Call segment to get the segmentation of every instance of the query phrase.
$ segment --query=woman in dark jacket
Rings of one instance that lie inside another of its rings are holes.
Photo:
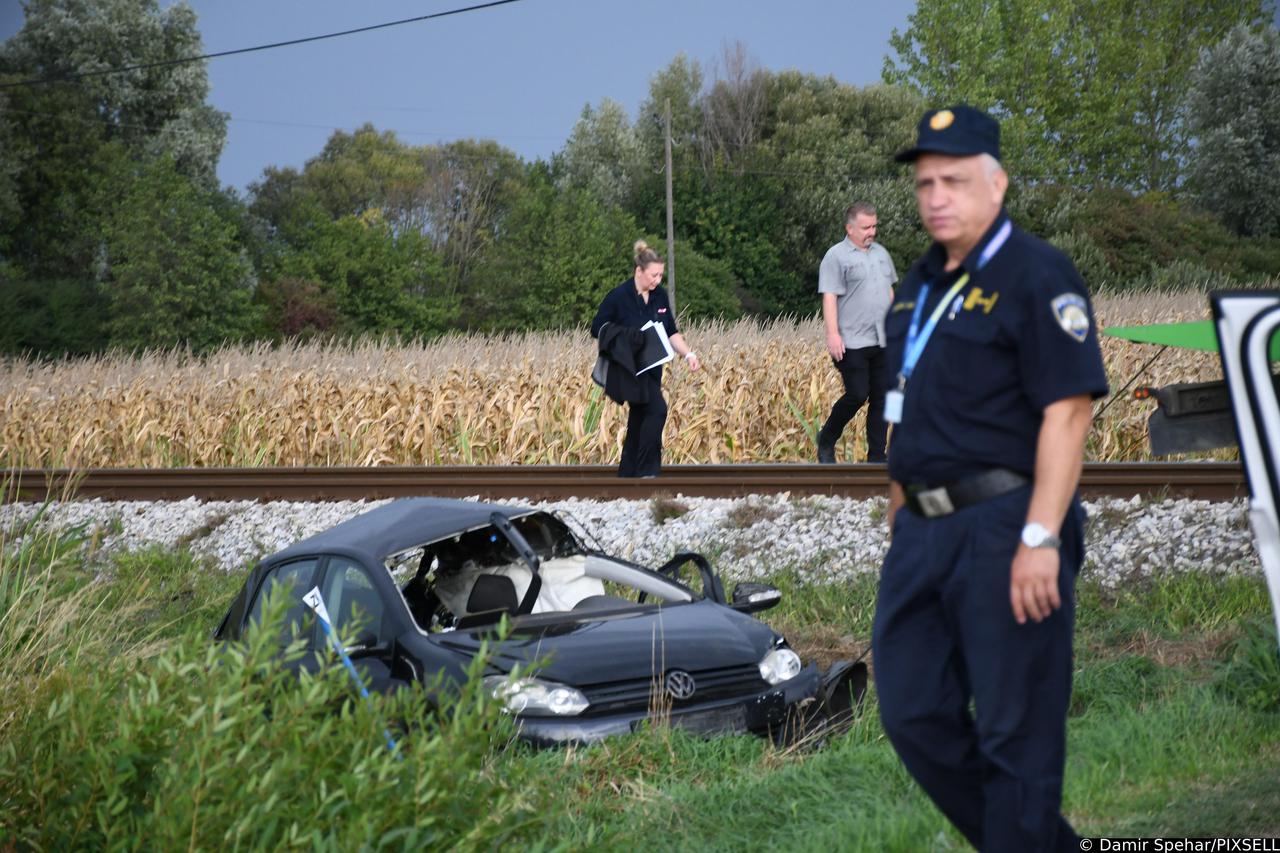
[[[604,298],[591,325],[592,336],[598,338],[605,324],[615,323],[625,328],[637,330],[651,321],[662,324],[676,354],[685,360],[690,370],[700,369],[699,359],[679,332],[666,290],[659,286],[665,270],[664,259],[641,240],[634,244],[634,277],[613,288]],[[661,376],[663,367],[659,366],[638,375],[648,402],[630,404],[627,428],[619,470],[619,477],[654,477],[660,473],[662,431],[667,415],[667,404],[661,393]]]

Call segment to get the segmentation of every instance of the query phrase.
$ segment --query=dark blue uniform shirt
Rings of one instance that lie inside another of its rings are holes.
[[[666,289],[660,286],[651,291],[647,302],[637,293],[635,281],[631,278],[611,290],[604,298],[591,325],[592,337],[598,337],[600,329],[606,322],[613,322],[629,328],[638,329],[651,321],[663,323],[668,337],[679,333]],[[659,367],[655,372],[660,377],[663,368]]]
[[[1032,476],[1043,409],[1053,402],[1085,393],[1096,399],[1108,392],[1091,304],[1084,283],[1068,258],[1053,246],[1014,227],[1008,238],[980,271],[977,264],[983,249],[1008,219],[1004,211],[957,270],[945,272],[946,250],[936,242],[910,270],[897,292],[886,321],[888,365],[896,388],[911,317],[923,283],[930,283],[920,323],[922,330],[938,301],[966,271],[971,277],[939,321],[906,386],[902,420],[893,428],[889,457],[890,478],[903,484],[952,482],[1000,466]]]

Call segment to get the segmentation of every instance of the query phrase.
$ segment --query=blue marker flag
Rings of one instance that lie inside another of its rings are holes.
[[[333,628],[321,594],[317,586],[303,596],[303,600],[316,614],[325,633],[357,687],[360,694],[366,701],[373,702],[363,681]],[[384,726],[384,734],[389,750],[402,760],[403,756],[397,750],[397,745],[389,731]]]

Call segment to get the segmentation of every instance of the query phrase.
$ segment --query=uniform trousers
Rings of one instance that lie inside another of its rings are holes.
[[[661,470],[662,433],[668,412],[667,404],[661,393],[661,367],[643,375],[641,380],[647,384],[648,402],[642,404],[630,403],[626,434],[624,439],[618,477],[646,477],[659,475]]]
[[[887,424],[884,419],[885,397],[890,379],[884,347],[873,346],[846,350],[840,361],[833,360],[833,364],[840,373],[845,392],[836,402],[818,437],[819,447],[834,447],[841,437],[846,426],[864,404],[868,404],[867,423],[868,462],[884,462],[887,437]]]
[[[1083,557],[1083,511],[1074,499],[1063,524],[1058,583],[1062,606],[1043,621],[1017,625],[1010,605],[1010,568],[1025,520],[1031,487],[1026,486],[942,517],[927,519],[904,507],[895,516],[892,543],[883,566],[873,630],[874,673],[884,729],[907,769],[939,808],[977,849],[984,851],[1078,850],[1075,832],[1060,813],[1067,716],[1071,687],[1075,579]]]

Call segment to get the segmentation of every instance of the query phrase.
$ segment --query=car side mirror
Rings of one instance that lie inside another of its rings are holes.
[[[379,644],[376,632],[369,629],[361,632],[351,644],[346,647],[346,651],[349,657],[353,658],[372,657],[382,656],[390,650],[388,644]]]
[[[753,582],[741,582],[736,585],[732,596],[731,607],[739,612],[748,613],[758,612],[772,608],[780,602],[782,595],[780,591],[772,585]]]

